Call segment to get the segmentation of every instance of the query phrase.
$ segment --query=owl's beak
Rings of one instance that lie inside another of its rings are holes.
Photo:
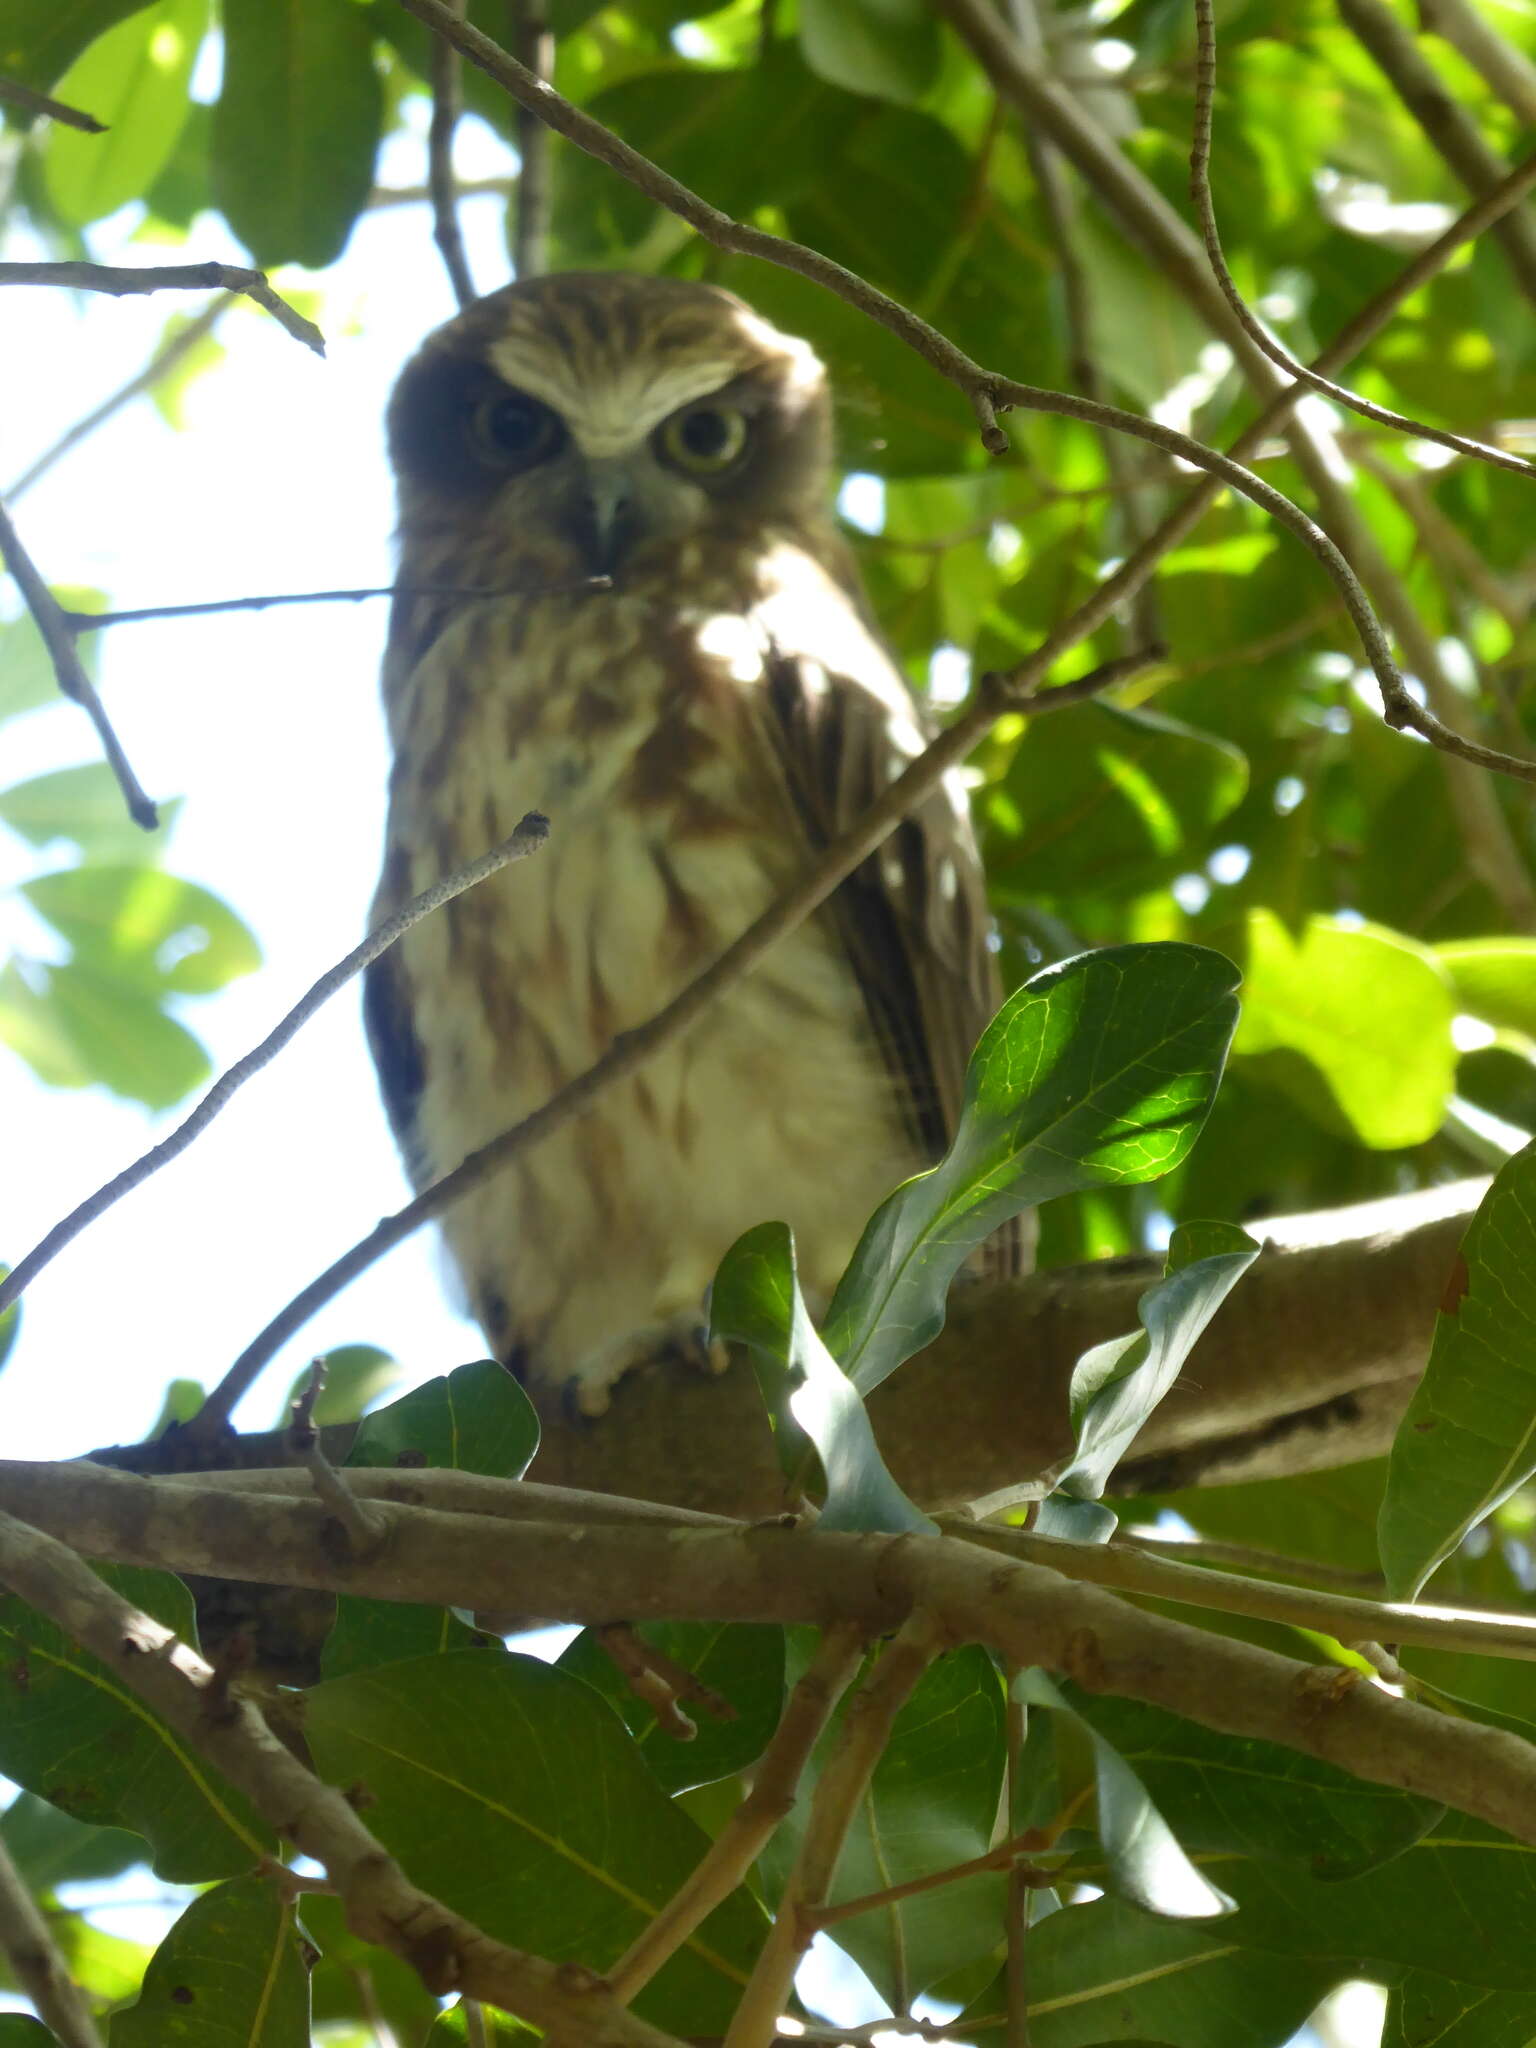
[[[633,475],[621,458],[588,458],[584,465],[585,485],[579,515],[579,543],[592,575],[613,575],[636,535],[637,524]]]

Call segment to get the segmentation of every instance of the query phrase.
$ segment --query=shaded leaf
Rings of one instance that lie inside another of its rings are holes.
[[[142,5],[142,0],[50,0],[48,5],[39,5],[36,0],[0,0],[0,75],[43,91],[52,86],[87,45]]]
[[[1395,1436],[1379,1523],[1381,1557],[1390,1591],[1395,1598],[1413,1598],[1466,1533],[1536,1471],[1536,1150],[1535,1143],[1514,1156],[1499,1172],[1468,1227],[1437,1318],[1429,1362]]]
[[[921,0],[799,0],[799,37],[808,67],[825,79],[850,91],[903,102],[920,100],[932,85],[940,62],[939,22]]]
[[[1411,1969],[1390,1991],[1380,2048],[1527,2048],[1536,2038],[1536,1992],[1489,1990]]]
[[[76,1819],[35,1794],[23,1791],[15,1797],[0,1819],[0,1840],[28,1887],[36,1892],[53,1891],[61,1885],[111,1877],[144,1860],[144,1842],[136,1835],[125,1830],[89,1824]]]
[[[711,1337],[745,1344],[771,1366],[783,1369],[795,1382],[789,1398],[791,1413],[817,1449],[825,1475],[827,1500],[819,1525],[826,1528],[936,1531],[936,1526],[908,1499],[885,1468],[861,1397],[814,1330],[798,1287],[792,1234],[785,1224],[768,1223],[744,1233],[726,1253],[710,1290]]]
[[[707,1844],[702,1832],[657,1788],[617,1715],[576,1678],[531,1658],[461,1651],[324,1682],[307,1694],[305,1733],[320,1770],[333,1783],[366,1782],[372,1795],[368,1824],[405,1863],[415,1881],[493,1936],[557,1960],[572,1958],[600,1971],[612,1963],[691,1871]],[[765,1925],[760,1907],[739,1891],[714,1912],[634,2003],[643,2016],[674,2031],[723,2032],[745,1980]]]
[[[530,1402],[512,1374],[493,1360],[470,1363],[429,1381],[362,1419],[346,1464],[353,1466],[409,1465],[476,1472],[495,1477],[521,1478],[538,1447],[538,1422]]]
[[[308,1975],[292,1909],[270,1878],[245,1877],[218,1885],[198,1897],[175,1922],[149,1962],[138,2003],[112,2015],[110,2048],[230,2048],[299,2048],[309,2037]]]
[[[826,1342],[862,1393],[869,1391],[942,1329],[947,1286],[970,1252],[1002,1222],[1025,1207],[1078,1189],[1155,1180],[1178,1164],[1193,1143],[1215,1091],[1236,1017],[1236,970],[1224,956],[1191,946],[1163,945],[1106,949],[1044,970],[1009,999],[982,1036],[970,1063],[959,1127],[950,1151],[936,1168],[905,1183],[875,1212],[834,1295],[826,1323]]]

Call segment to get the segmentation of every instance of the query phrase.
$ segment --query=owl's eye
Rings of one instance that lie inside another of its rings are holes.
[[[509,391],[482,399],[470,415],[469,427],[476,449],[485,459],[511,469],[527,469],[551,457],[565,441],[566,430],[558,415],[546,406],[522,393]]]
[[[721,474],[738,460],[746,445],[749,429],[746,415],[735,407],[708,404],[674,414],[657,431],[655,442],[658,454],[672,465],[696,475]]]

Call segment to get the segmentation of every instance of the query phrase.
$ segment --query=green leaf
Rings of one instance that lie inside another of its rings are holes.
[[[1283,2048],[1341,1973],[1339,1966],[1234,1949],[1227,1922],[1207,1934],[1199,1923],[1153,1918],[1109,1896],[1088,1904],[1067,1906],[1032,1926],[1028,1936],[1027,2002],[1031,2048],[1094,2048],[1128,2039],[1177,2044],[1177,2048]],[[955,2024],[958,2038],[990,2042],[1006,2006],[1002,1979]],[[984,2033],[975,2023],[991,2019]]]
[[[42,151],[43,186],[61,221],[81,228],[144,195],[173,151],[189,107],[188,86],[194,61],[208,26],[208,0],[163,0],[130,16],[93,42],[58,83],[56,96],[68,104],[87,109],[108,126],[105,135],[89,134],[55,123]]]
[[[799,0],[799,37],[807,65],[823,78],[850,91],[905,103],[919,101],[933,86],[941,61],[940,25],[923,0]]]
[[[244,1870],[274,1847],[272,1834],[196,1753],[109,1670],[17,1598],[0,1600],[0,1771],[83,1822],[129,1829],[146,1838],[156,1874],[175,1882],[201,1882]],[[188,1641],[196,1641],[191,1595],[168,1573],[104,1566],[99,1573],[114,1590]]]
[[[1087,1731],[1092,1743],[1097,1799],[1098,1833],[1108,1867],[1110,1885],[1117,1895],[1146,1912],[1179,1920],[1217,1918],[1234,1911],[1234,1902],[1201,1876],[1128,1761],[1076,1709],[1044,1671],[1031,1668],[1014,1679],[1013,1695],[1027,1704],[1047,1708],[1067,1716]]]
[[[1392,1448],[1378,1530],[1382,1562],[1392,1597],[1412,1599],[1464,1536],[1536,1471],[1536,1148],[1534,1143],[1517,1154],[1500,1170],[1472,1219],[1442,1299],[1428,1364],[1399,1427]]]
[[[538,1446],[538,1422],[528,1398],[512,1375],[494,1360],[470,1363],[425,1383],[362,1419],[346,1464],[356,1467],[408,1465],[477,1472],[491,1477],[522,1478]]]
[[[116,778],[105,762],[91,762],[40,775],[0,792],[0,820],[34,846],[44,847],[59,839],[74,841],[90,864],[148,865],[163,848],[178,804],[160,804],[161,828],[148,835],[127,814]]]
[[[1072,1710],[1132,1766],[1190,1854],[1210,1859],[1222,1854],[1289,1863],[1311,1878],[1332,1882],[1360,1877],[1414,1845],[1441,1819],[1445,1809],[1435,1802],[1353,1777],[1339,1768],[1272,1743],[1225,1734],[1151,1706],[1063,1686]]]
[[[339,255],[370,190],[382,118],[382,94],[373,59],[371,25],[367,11],[350,0],[224,0],[225,77],[212,128],[212,176],[215,193],[231,226],[263,268],[291,262],[321,269]]]
[[[1237,1014],[1237,972],[1226,958],[1202,948],[1172,944],[1110,948],[1045,969],[1011,997],[985,1031],[970,1062],[959,1126],[949,1153],[936,1168],[905,1183],[875,1212],[835,1293],[826,1324],[826,1342],[861,1392],[867,1393],[942,1329],[948,1284],[968,1256],[1000,1223],[1032,1204],[1088,1187],[1133,1184],[1158,1178],[1180,1163],[1193,1143],[1214,1095]]]
[[[306,1962],[291,1908],[271,1878],[248,1876],[215,1886],[194,1900],[165,1936],[146,1969],[142,1993],[135,2005],[112,2015],[110,2048],[270,2048],[295,2048],[309,2039],[309,2000]]]
[[[1064,1493],[1093,1501],[1105,1491],[1110,1475],[1158,1404],[1171,1389],[1189,1355],[1223,1300],[1258,1255],[1261,1247],[1237,1227],[1213,1222],[1179,1225],[1169,1245],[1164,1278],[1143,1292],[1137,1307],[1142,1331],[1097,1344],[1080,1357],[1070,1379],[1070,1403],[1077,1448],[1057,1484]]]
[[[798,1285],[792,1232],[782,1223],[767,1223],[744,1233],[726,1254],[711,1286],[711,1337],[745,1344],[770,1366],[781,1368],[798,1381],[788,1399],[792,1414],[816,1448],[825,1475],[827,1496],[819,1527],[937,1533],[936,1527],[903,1493],[884,1466],[861,1396],[815,1332]]]
[[[0,75],[43,91],[51,87],[86,46],[142,4],[142,0],[50,0],[43,6],[36,0],[0,0]]]
[[[321,1773],[332,1783],[366,1782],[372,1796],[368,1824],[424,1888],[492,1935],[558,1961],[575,1958],[598,1972],[611,1965],[690,1873],[706,1847],[706,1837],[656,1786],[617,1715],[576,1678],[533,1659],[462,1651],[323,1682],[306,1695],[305,1735]],[[641,2015],[674,2032],[724,2031],[764,1931],[761,1909],[739,1890],[714,1912],[635,2002]]]
[[[1527,2048],[1536,2038],[1536,1992],[1489,1990],[1411,1969],[1390,1991],[1380,2048]]]
[[[57,2037],[32,2016],[18,2013],[0,2014],[0,2048],[58,2048]]]
[[[1235,1056],[1286,1049],[1309,1061],[1326,1088],[1329,1101],[1365,1146],[1395,1148],[1423,1143],[1439,1131],[1454,1084],[1455,1053],[1450,1034],[1455,1007],[1447,977],[1430,951],[1380,927],[1346,927],[1321,917],[1311,918],[1296,942],[1269,911],[1254,910],[1249,917],[1243,1017],[1233,1048]]]
[[[149,866],[93,864],[40,877],[23,885],[21,894],[74,947],[76,960],[158,993],[208,994],[260,966],[261,953],[251,932],[230,908],[208,890]]]
[[[45,992],[34,997],[28,1012],[14,984],[0,979],[0,1033],[47,1079],[58,1085],[98,1084],[153,1109],[169,1109],[211,1076],[207,1053],[190,1032],[163,1012],[153,998],[132,983],[76,961],[43,970]]]
[[[975,1858],[991,1847],[1003,1770],[1005,1700],[997,1668],[988,1654],[973,1644],[938,1659],[925,1673],[898,1715],[888,1744],[850,1826],[830,1896],[833,1902],[848,1901]],[[995,1953],[1002,1936],[1006,1881],[999,1872],[983,1872],[835,1923],[827,1931],[896,2007]],[[771,1891],[786,1876],[804,1827],[805,1807],[802,1801],[760,1860]],[[818,1768],[841,1731],[842,1715],[818,1747]]]
[[[367,1343],[339,1347],[319,1356],[325,1371],[325,1383],[310,1413],[317,1428],[358,1422],[369,1405],[398,1382],[402,1372],[398,1362],[390,1353]],[[281,1405],[273,1427],[286,1428],[294,1400],[307,1388],[311,1375],[308,1367],[294,1378]]]
[[[29,613],[0,621],[0,723],[31,710],[63,701],[51,660]],[[104,594],[91,588],[54,586],[51,591],[64,608],[79,610],[105,610]],[[89,675],[96,677],[96,635],[85,635],[77,644]],[[16,76],[0,67],[0,76]]]
[[[1517,936],[1464,940],[1437,946],[1435,954],[1450,978],[1458,1007],[1492,1025],[1536,1038],[1536,940]]]
[[[1242,800],[1249,780],[1246,758],[1235,745],[1160,714],[1094,702],[1068,720],[1049,716],[1030,723],[1004,776],[983,798],[989,874],[1006,890],[1021,890],[1029,896],[1164,880],[1203,860],[1208,829]]]
[[[0,1839],[27,1886],[35,1892],[52,1892],[63,1884],[85,1882],[114,1876],[144,1860],[144,1844],[138,1836],[125,1830],[82,1823],[33,1793],[19,1792],[0,1820]]]
[[[683,1701],[683,1710],[698,1728],[694,1739],[681,1742],[664,1729],[650,1706],[637,1697],[591,1630],[585,1630],[564,1650],[557,1664],[606,1698],[628,1727],[657,1782],[671,1795],[748,1769],[758,1760],[777,1726],[784,1701],[784,1631],[763,1625],[695,1622],[637,1624],[636,1634],[716,1694],[729,1710],[729,1718],[717,1718],[700,1704]]]

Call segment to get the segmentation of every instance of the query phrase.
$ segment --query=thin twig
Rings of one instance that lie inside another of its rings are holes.
[[[1197,59],[1190,170],[1190,194],[1212,270],[1231,311],[1258,348],[1291,377],[1366,418],[1395,431],[1442,445],[1459,453],[1530,478],[1536,478],[1536,464],[1526,458],[1383,407],[1301,363],[1271,335],[1246,304],[1225,262],[1209,178],[1216,68],[1216,45],[1213,0],[1195,0]]]
[[[850,1900],[803,1909],[803,1917],[817,1931],[973,1876],[1001,1870],[1019,1869],[1026,1887],[1053,1884],[1057,1874],[1029,1867],[1021,1859],[1047,1845],[1036,1830],[1031,1830],[975,1857]]]
[[[455,131],[462,111],[461,59],[456,49],[438,37],[432,43],[430,62],[431,117],[428,140],[428,182],[433,214],[433,233],[459,307],[467,307],[477,296],[467,261],[457,212],[458,192],[453,159]],[[467,0],[445,0],[462,18]]]
[[[108,125],[87,112],[69,105],[14,80],[0,78],[0,103],[31,114],[46,116],[64,125],[89,134],[106,133]]]
[[[438,1996],[452,1989],[501,2007],[545,2033],[592,2048],[681,2048],[675,2039],[622,2010],[598,1976],[574,1963],[555,1964],[500,1942],[413,1885],[339,1789],[324,1785],[269,1729],[257,1708],[236,1686],[220,1688],[212,1668],[169,1630],[121,1598],[64,1544],[6,1515],[0,1515],[0,1580],[101,1660],[116,1680],[148,1704],[198,1756],[207,1757],[272,1827],[324,1867],[354,1932],[400,1956]]]
[[[598,1060],[526,1117],[491,1139],[367,1234],[295,1296],[254,1339],[208,1396],[196,1420],[198,1428],[219,1428],[266,1364],[321,1306],[393,1247],[501,1172],[517,1157],[582,1113],[607,1087],[632,1073],[683,1034],[718,997],[748,974],[785,935],[798,927],[980,740],[1004,711],[1021,708],[1039,716],[1103,690],[1149,659],[1144,655],[1113,662],[1065,685],[1031,694],[1045,662],[1024,663],[1003,685],[996,677],[981,677],[970,705],[823,854],[704,971],[644,1022],[620,1034]]]
[[[0,262],[0,286],[41,285],[93,291],[115,296],[148,294],[164,289],[217,290],[244,294],[266,309],[289,334],[323,357],[326,348],[322,332],[279,295],[260,271],[213,262],[139,267],[104,266],[85,261]]]
[[[1006,2048],[1031,2048],[1028,2004],[1027,1941],[1032,1900],[1021,1863],[1010,1861],[1005,1909],[1005,1936]],[[1027,1706],[1015,1696],[1014,1681],[1021,1667],[1011,1661],[1006,1668],[1007,1680],[1005,1726],[1007,1745],[1005,1764],[1005,1811],[1010,1827],[1022,1804],[1022,1789],[1019,1780],[1027,1728]]]
[[[220,294],[170,337],[135,375],[53,442],[6,491],[6,499],[12,503],[58,462],[138,395],[150,390],[207,336],[238,295]],[[76,631],[75,621],[84,615],[65,613]]]
[[[431,186],[423,184],[418,186],[388,186],[374,187],[365,205],[369,211],[385,210],[408,205],[430,203],[432,198]],[[457,194],[460,200],[482,196],[510,197],[516,190],[516,179],[510,176],[495,176],[475,179],[457,179],[456,184]]]
[[[751,1790],[682,1887],[606,1974],[616,1997],[627,2004],[743,1880],[777,1828],[793,1809],[800,1779],[814,1747],[862,1659],[865,1636],[859,1628],[841,1624],[826,1631],[808,1667],[792,1691],[779,1724],[757,1768]]]
[[[91,720],[133,821],[146,831],[154,831],[160,823],[156,806],[141,787],[81,660],[62,609],[22,543],[6,509],[0,503],[0,551],[44,642],[62,695],[81,705]]]
[[[1379,1571],[1351,1570],[1312,1559],[1294,1557],[1247,1545],[1204,1539],[1191,1539],[1134,1526],[1115,1533],[1110,1540],[1111,1548],[1131,1548],[1169,1556],[1176,1561],[1232,1567],[1310,1583],[1322,1583],[1355,1588],[1363,1593],[1380,1592],[1384,1582]]]
[[[561,582],[520,585],[470,586],[396,583],[391,585],[266,594],[93,613],[66,610],[62,615],[71,633],[79,634],[124,624],[319,603],[356,602],[382,597],[452,597],[481,600],[510,596],[579,594],[601,592],[612,588],[611,577],[593,576]]]
[[[650,1708],[659,1726],[676,1741],[691,1741],[697,1736],[697,1726],[682,1709],[684,1699],[703,1708],[712,1718],[723,1721],[736,1718],[735,1709],[724,1696],[704,1684],[695,1674],[645,1640],[629,1622],[618,1622],[601,1626],[594,1632],[598,1644],[615,1666],[632,1695]]]
[[[551,88],[468,22],[460,22],[442,0],[399,0],[401,4],[443,36],[540,118],[687,222],[713,246],[767,260],[821,284],[893,332],[966,396],[976,416],[982,444],[997,453],[1008,445],[995,414],[1012,407],[1072,417],[1147,441],[1205,470],[1252,500],[1290,531],[1318,558],[1338,586],[1381,689],[1385,720],[1396,728],[1410,727],[1444,751],[1523,780],[1536,781],[1536,763],[1503,753],[1457,731],[1416,701],[1396,667],[1384,633],[1356,578],[1333,540],[1294,503],[1232,459],[1157,422],[1118,408],[1035,387],[984,369],[933,327],[859,276],[816,251],[733,219],[712,206]],[[946,0],[946,12],[956,13],[956,0]]]
[[[424,891],[374,929],[363,942],[317,980],[267,1037],[216,1081],[181,1125],[58,1222],[0,1284],[0,1312],[20,1298],[26,1287],[60,1251],[118,1201],[187,1149],[243,1084],[269,1064],[319,1008],[423,918],[509,864],[538,851],[548,836],[548,821],[539,813],[529,813],[506,840]]]
[[[790,1998],[794,1975],[815,1931],[810,1913],[826,1900],[849,1829],[901,1709],[947,1638],[932,1616],[919,1610],[909,1616],[847,1708],[837,1741],[818,1778],[799,1852],[776,1908],[774,1921],[725,2036],[725,2048],[769,2048]]]
[[[346,1480],[325,1455],[312,1415],[326,1380],[326,1367],[322,1358],[314,1359],[305,1383],[293,1402],[286,1436],[291,1457],[308,1472],[316,1497],[330,1509],[354,1547],[355,1554],[365,1557],[378,1550],[388,1527],[376,1511],[353,1494]]]
[[[514,136],[519,162],[513,245],[513,266],[518,279],[540,276],[548,267],[552,190],[550,174],[550,137],[547,125],[535,110],[520,104],[516,115]],[[543,0],[511,0],[512,42],[518,58],[532,76],[547,85],[554,71],[554,47]]]
[[[46,1921],[24,1883],[4,1842],[0,1839],[0,1949],[6,1956],[15,1982],[31,2001],[39,2018],[63,2048],[103,2048],[103,2039],[80,1989],[73,1980]]]

